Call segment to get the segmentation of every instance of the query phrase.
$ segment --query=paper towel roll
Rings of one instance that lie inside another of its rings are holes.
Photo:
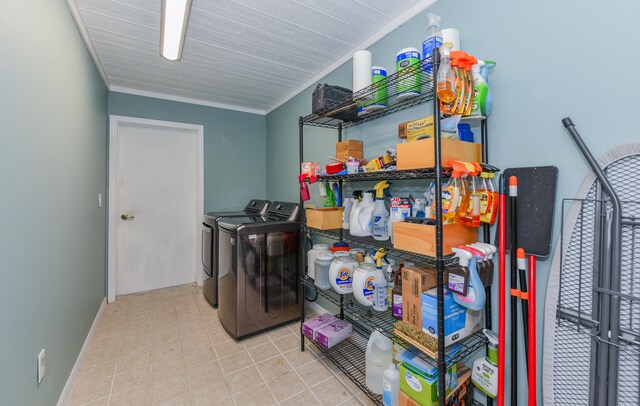
[[[445,28],[447,29],[442,29],[443,43],[450,42],[453,44],[452,51],[460,51],[461,49],[460,38],[460,34],[458,29],[452,28]]]
[[[353,58],[353,86],[354,98],[358,98],[355,93],[371,85],[371,73],[372,63],[371,52],[366,50],[355,51]]]

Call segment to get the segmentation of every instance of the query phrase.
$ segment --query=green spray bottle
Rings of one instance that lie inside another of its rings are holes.
[[[492,106],[492,97],[489,85],[488,84],[488,75],[496,65],[496,63],[488,60],[486,61],[478,60],[477,64],[473,65],[472,69],[475,91],[472,109],[470,115],[473,116],[483,116],[487,117],[490,115]]]
[[[487,357],[476,359],[473,364],[471,379],[472,383],[480,390],[488,396],[494,399],[497,395],[498,389],[498,338],[496,333],[487,329],[483,329],[483,332],[486,336],[489,342],[488,347],[488,353]]]

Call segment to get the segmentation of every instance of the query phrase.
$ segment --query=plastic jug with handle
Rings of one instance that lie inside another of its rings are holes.
[[[364,195],[362,202],[356,205],[354,201],[351,211],[350,222],[350,234],[354,236],[363,237],[371,236],[371,230],[372,216],[375,204],[374,205],[373,194],[366,192]]]
[[[383,376],[384,372],[393,361],[392,350],[392,341],[387,337],[378,331],[374,331],[370,336],[367,346],[365,358],[366,385],[374,394],[383,394]]]

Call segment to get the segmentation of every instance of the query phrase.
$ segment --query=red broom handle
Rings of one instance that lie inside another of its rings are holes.
[[[536,384],[536,257],[532,255],[529,258],[529,289],[528,293],[529,299],[529,307],[528,311],[529,315],[529,327],[528,331],[529,349],[528,374],[528,406],[536,406],[536,397],[537,393]]]
[[[499,309],[498,332],[498,383],[497,406],[504,406],[504,389],[505,355],[505,336],[506,292],[506,199],[504,188],[499,196],[499,226],[498,233],[499,255]]]

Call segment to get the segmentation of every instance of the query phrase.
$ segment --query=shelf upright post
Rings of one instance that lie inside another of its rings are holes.
[[[344,319],[344,295],[340,295],[340,319]],[[338,142],[342,142],[342,123],[338,123]],[[342,187],[343,187],[343,181],[339,179],[338,185],[341,198],[344,195]],[[339,231],[339,241],[343,241],[344,236],[344,232],[342,228],[340,228]],[[337,203],[340,205],[341,203],[342,202]]]
[[[300,296],[301,317],[300,330],[300,341],[301,351],[305,351],[305,337],[302,333],[302,324],[305,320],[306,300],[305,288],[302,282],[302,277],[304,277],[305,269],[305,235],[301,228],[299,231],[299,248],[298,246],[299,255],[298,262],[299,276],[298,280]],[[299,127],[299,165],[298,165],[300,173],[302,169],[301,165],[303,161],[303,148],[304,126],[304,121],[302,116],[300,116],[298,121]],[[300,195],[300,225],[305,224],[305,216],[304,203]]]
[[[439,404],[444,406],[446,399],[446,389],[445,385],[446,369],[444,333],[444,274],[443,241],[442,208],[442,176],[441,153],[440,114],[440,108],[437,96],[437,75],[440,59],[439,48],[434,48],[432,55],[432,79],[434,130],[434,134],[435,188],[435,197],[436,206],[435,211],[436,219],[436,255],[437,293],[438,359],[437,358],[438,380],[438,394]]]
[[[482,162],[488,165],[488,142],[487,119],[485,118],[481,120],[481,133],[482,155]],[[492,324],[491,285],[485,288],[486,297],[485,310],[485,326],[488,330],[492,330]],[[483,242],[490,244],[490,224],[483,224]],[[487,406],[493,406],[493,399],[487,397]],[[488,345],[486,349],[488,356]]]

